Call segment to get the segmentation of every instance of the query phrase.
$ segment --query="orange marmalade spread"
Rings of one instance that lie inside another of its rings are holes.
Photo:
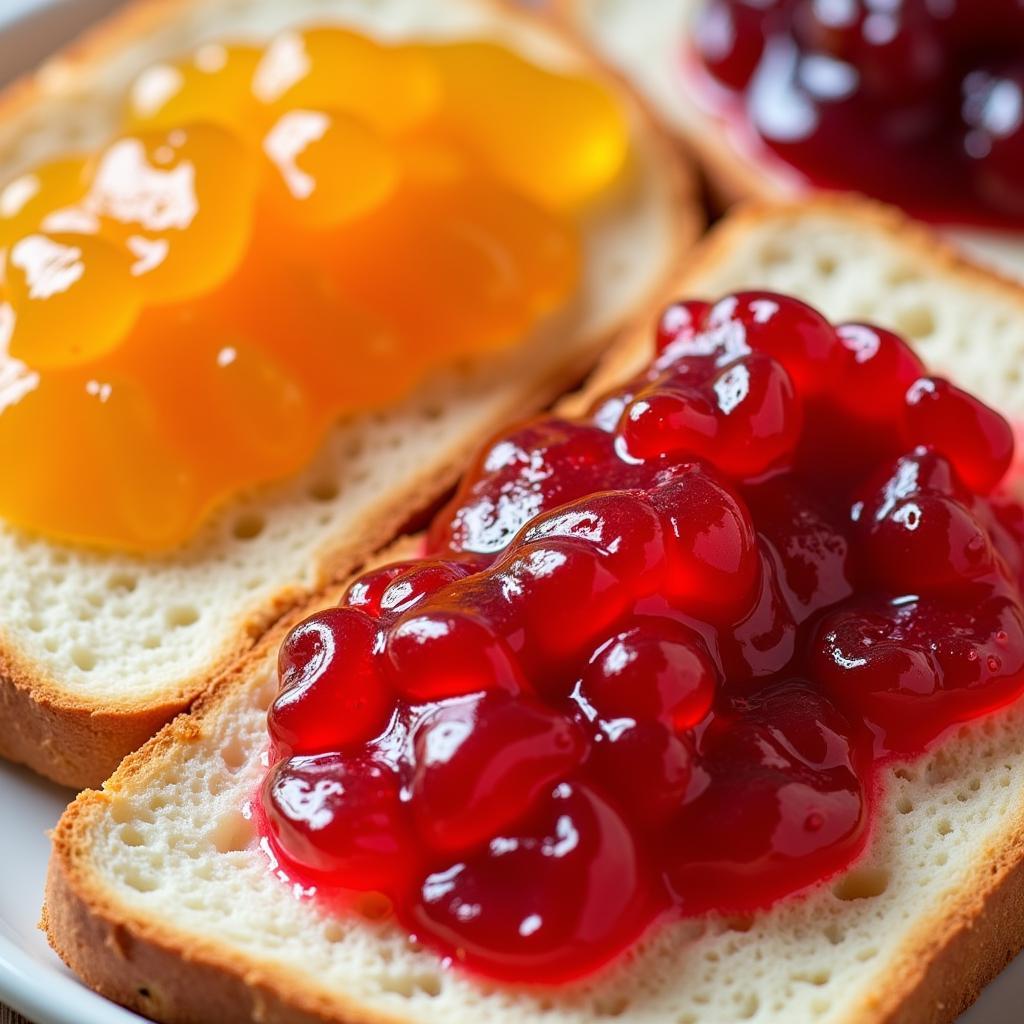
[[[293,473],[309,460],[330,424],[340,416],[393,404],[435,367],[509,346],[571,296],[579,277],[579,209],[613,182],[626,156],[628,131],[613,98],[594,80],[549,72],[494,44],[478,40],[389,46],[340,28],[312,28],[277,36],[265,46],[205,44],[183,60],[152,66],[136,79],[125,102],[121,134],[103,148],[36,166],[0,191],[0,516],[12,523],[70,541],[141,551],[163,549],[187,540],[213,505],[246,487]]]

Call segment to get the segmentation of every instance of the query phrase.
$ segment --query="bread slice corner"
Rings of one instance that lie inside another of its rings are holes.
[[[556,990],[488,985],[444,966],[384,921],[326,914],[278,880],[256,843],[244,811],[263,774],[266,707],[275,691],[274,650],[285,625],[261,640],[224,684],[126,760],[101,791],[79,795],[56,827],[43,922],[53,947],[87,983],[112,999],[161,1022],[372,1024],[590,1024],[615,1019],[658,1024],[722,1024],[746,1021],[797,1024],[943,1024],[952,1020],[1024,944],[1024,704],[954,730],[924,757],[888,768],[881,783],[877,823],[866,854],[849,872],[762,912],[738,918],[717,916],[660,927],[644,938],[622,961],[594,978]],[[794,293],[820,306],[832,319],[866,318],[909,333],[927,361],[1018,418],[1024,410],[1022,384],[1012,373],[1024,354],[1024,292],[970,264],[900,217],[863,202],[824,200],[801,206],[756,206],[723,221],[677,279],[678,293],[712,298],[738,288],[765,287]],[[569,414],[636,368],[649,353],[650,333],[640,329],[614,349],[586,390],[561,406]],[[330,605],[338,594],[326,591],[314,604]]]
[[[68,786],[98,785],[122,759],[234,665],[268,626],[322,585],[347,574],[394,537],[414,512],[429,506],[452,484],[473,446],[503,422],[541,408],[579,380],[616,336],[662,294],[702,224],[693,172],[671,156],[675,145],[640,101],[551,21],[489,0],[188,0],[174,3],[139,0],[0,97],[0,180],[15,175],[36,161],[69,149],[101,142],[112,130],[126,86],[143,67],[212,39],[262,38],[293,23],[336,21],[389,37],[493,35],[552,67],[587,70],[607,80],[620,96],[632,127],[632,163],[615,189],[585,215],[585,267],[580,290],[568,307],[537,329],[514,353],[437,375],[397,408],[342,423],[330,434],[313,464],[285,482],[244,495],[218,511],[194,540],[172,555],[146,558],[76,549],[0,527],[0,753]]]

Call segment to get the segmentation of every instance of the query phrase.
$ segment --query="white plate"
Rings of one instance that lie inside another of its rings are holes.
[[[110,1003],[83,987],[53,954],[37,928],[49,848],[46,831],[53,827],[72,793],[41,781],[26,771],[0,763],[0,925],[0,999],[38,1024],[142,1024],[140,1017]],[[29,68],[76,33],[91,20],[124,0],[0,0],[0,82]],[[957,1024],[1015,1024],[1021,1020],[1020,1006],[1024,1005],[1024,960],[1022,956],[985,993],[976,1005]]]

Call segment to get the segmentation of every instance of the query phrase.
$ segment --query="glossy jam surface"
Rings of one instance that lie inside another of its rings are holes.
[[[1011,0],[704,0],[693,39],[699,61],[710,77],[703,90],[707,101],[721,112],[753,151],[766,149],[787,163],[811,186],[863,192],[936,222],[1024,230],[1024,2]]]
[[[710,911],[746,913],[836,874],[858,856],[869,834],[877,764],[914,754],[953,725],[1005,704],[1024,691],[1024,511],[1000,491],[1013,455],[1012,432],[1001,417],[947,382],[930,376],[898,336],[860,323],[833,327],[810,307],[784,296],[747,292],[716,303],[684,302],[666,310],[651,367],[578,419],[536,418],[490,442],[428,534],[424,558],[375,569],[352,584],[341,603],[295,627],[280,651],[281,689],[269,715],[271,766],[256,805],[264,838],[282,870],[342,914],[353,892],[383,891],[402,926],[441,954],[481,974],[522,982],[559,982],[590,973],[628,947],[656,918]]]
[[[285,476],[305,464],[336,417],[392,404],[434,368],[510,346],[570,297],[578,281],[580,212],[615,179],[627,154],[626,124],[610,94],[590,79],[554,74],[486,41],[383,45],[340,28],[311,28],[280,35],[263,46],[205,45],[180,61],[153,66],[139,76],[126,99],[121,134],[99,150],[37,166],[0,189],[0,516],[15,524],[74,541],[139,550],[167,548],[187,539],[214,503],[252,484]]]

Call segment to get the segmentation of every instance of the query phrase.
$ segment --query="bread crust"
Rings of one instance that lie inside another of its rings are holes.
[[[408,1019],[392,1021],[339,996],[313,992],[274,968],[250,964],[218,945],[196,946],[192,937],[116,903],[90,868],[90,833],[116,793],[145,779],[160,751],[201,734],[204,723],[261,662],[296,616],[295,612],[234,667],[231,678],[124,761],[101,793],[84,793],[67,809],[54,834],[42,924],[54,949],[75,972],[105,996],[168,1024],[184,1024],[213,1019],[232,1024],[255,1020],[276,1024],[305,1024],[312,1021],[339,1024],[410,1024]],[[1024,946],[1024,802],[1018,815],[1008,821],[999,841],[976,856],[963,887],[951,892],[939,911],[920,921],[909,941],[860,1002],[850,1006],[841,1024],[950,1024]],[[676,282],[681,290],[724,257],[745,233],[761,221],[817,213],[854,219],[916,250],[921,264],[1016,302],[1024,318],[1024,290],[977,266],[895,211],[869,201],[823,196],[802,206],[753,204],[732,215],[710,234]],[[585,388],[561,401],[558,412],[575,415],[611,386],[632,374],[649,353],[651,312],[608,355]],[[333,603],[338,592],[327,592],[309,606]],[[206,1011],[212,1004],[224,1013],[212,1019]]]
[[[275,594],[265,605],[240,616],[236,632],[201,673],[181,681],[157,699],[99,700],[76,694],[34,665],[0,634],[0,755],[74,789],[99,785],[123,758],[216,682],[281,615],[307,598],[309,593],[293,586]],[[501,16],[541,25],[577,53],[582,63],[600,70],[602,77],[618,82],[648,145],[657,152],[673,215],[673,256],[640,304],[625,312],[616,326],[591,338],[584,348],[593,362],[645,309],[667,295],[674,269],[699,234],[703,221],[695,178],[688,163],[678,160],[677,144],[636,94],[552,19],[505,7],[499,0],[475,0],[478,4],[501,11]],[[37,72],[12,84],[0,96],[0,122],[21,117],[43,98],[64,92],[83,72],[170,19],[182,17],[201,0],[136,0],[64,49]],[[320,582],[344,577],[397,535],[411,516],[433,504],[453,483],[480,439],[473,436],[438,456],[434,464],[393,494],[391,500],[321,550],[314,574]],[[489,428],[496,429],[507,419],[542,408],[576,383],[589,366],[578,356],[553,361],[546,371],[524,381],[520,394],[511,395]]]

